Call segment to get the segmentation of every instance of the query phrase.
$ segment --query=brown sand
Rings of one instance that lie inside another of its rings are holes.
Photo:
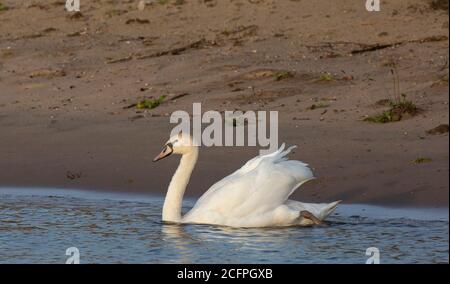
[[[202,102],[203,110],[278,110],[280,114],[280,141],[300,146],[291,157],[310,163],[318,179],[304,185],[293,197],[303,201],[324,202],[342,199],[347,203],[363,203],[411,206],[448,206],[449,182],[448,133],[426,132],[441,124],[448,124],[448,12],[423,0],[382,1],[382,12],[368,13],[362,1],[279,1],[269,0],[179,1],[171,0],[164,4],[147,5],[144,11],[137,11],[137,1],[81,1],[81,14],[67,13],[61,0],[20,1],[0,0],[8,9],[0,12],[0,185],[46,186],[163,194],[179,159],[172,157],[153,165],[151,161],[168,137],[171,127],[167,114],[179,109],[191,111],[193,102]],[[188,190],[188,195],[199,195],[217,180],[239,167],[259,152],[257,148],[216,147],[203,149]],[[397,122],[382,124],[362,121],[368,116],[380,113],[388,107],[376,103],[394,97],[393,77],[390,72],[393,62],[397,66],[401,91],[422,110],[418,115]],[[164,103],[155,109],[143,111],[125,107],[146,97],[166,95],[170,98],[184,93],[188,95]],[[277,82],[275,72],[289,72],[294,76]]]

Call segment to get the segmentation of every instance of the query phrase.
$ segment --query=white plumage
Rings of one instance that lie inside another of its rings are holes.
[[[170,183],[163,210],[163,221],[183,223],[193,223],[221,225],[235,227],[262,227],[304,225],[310,225],[319,223],[332,213],[340,201],[327,204],[318,204],[304,203],[287,199],[295,190],[304,183],[314,178],[308,165],[296,160],[288,160],[287,155],[295,147],[291,147],[284,151],[284,144],[276,152],[266,155],[258,156],[250,160],[243,166],[235,172],[219,181],[208,189],[189,212],[182,217],[181,212],[182,198],[198,156],[198,147],[192,146],[191,139],[179,135],[168,140],[162,153],[157,157],[155,161],[174,153],[181,154],[182,158],[179,166]]]

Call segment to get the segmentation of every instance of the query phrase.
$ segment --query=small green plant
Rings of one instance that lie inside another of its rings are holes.
[[[170,1],[166,0],[157,0],[156,2],[161,5],[164,5],[168,3]]]
[[[402,94],[402,98],[400,101],[391,103],[391,109],[398,110],[399,110],[403,113],[408,113],[412,115],[416,114],[418,110],[417,106],[411,101],[406,99],[406,95],[404,94]]]
[[[420,157],[412,161],[412,163],[417,164],[427,163],[433,161],[431,160],[433,159],[424,157]]]
[[[328,73],[324,73],[326,74],[321,75],[318,81],[325,82],[335,81],[334,80],[334,76],[333,78],[332,74]]]
[[[319,104],[314,104],[309,107],[308,106],[308,110],[313,110],[323,108],[328,108],[330,105],[322,103],[317,103]]]
[[[9,8],[5,5],[1,3],[0,4],[0,12],[3,11],[9,10],[7,9]]]
[[[0,58],[7,58],[12,56],[13,54],[14,53],[10,50],[3,50],[5,51],[1,51],[0,54]]]
[[[373,116],[368,117],[364,119],[364,121],[376,123],[380,123],[384,124],[385,123],[392,122],[392,116],[390,112],[391,111],[385,111],[380,114]]]
[[[400,93],[400,87],[399,78],[396,63],[391,61],[390,66],[392,66],[391,71],[392,76],[393,74],[393,86],[394,90],[393,99],[388,100],[389,104],[389,109],[384,111],[380,114],[373,116],[368,117],[363,120],[365,121],[377,123],[386,123],[399,121],[406,117],[410,117],[414,116],[419,113],[420,109],[410,100],[407,100],[405,94]]]
[[[145,99],[137,103],[136,106],[137,109],[153,109],[157,107],[165,101],[166,96],[163,95],[158,98],[152,99],[154,98],[149,99]]]
[[[388,110],[384,111],[380,114],[373,116],[368,117],[363,120],[376,123],[386,123],[399,121],[406,116],[412,116],[416,115],[419,111],[418,107],[411,101],[406,99],[406,95],[402,94],[400,100],[396,102],[394,101],[390,101],[390,107]]]
[[[280,81],[285,79],[294,77],[294,74],[292,72],[286,71],[279,71],[274,74],[275,81]]]

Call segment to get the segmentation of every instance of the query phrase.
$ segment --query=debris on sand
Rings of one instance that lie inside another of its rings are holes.
[[[81,12],[77,11],[78,12],[71,13],[68,15],[67,16],[68,19],[73,20],[78,20],[84,18],[84,16]]]
[[[127,56],[118,58],[107,58],[106,63],[109,64],[124,62],[129,61],[134,59],[136,60],[140,60],[153,58],[165,56],[170,55],[178,55],[190,49],[199,49],[209,44],[211,44],[203,39],[199,40],[191,43],[184,46],[174,48],[166,50],[154,52],[149,54],[131,54]]]
[[[52,3],[50,4],[55,7],[61,6],[65,6],[66,5],[66,1],[62,0],[57,0]]]
[[[174,48],[157,52],[149,54],[140,55],[135,58],[140,59],[138,60],[145,59],[159,57],[169,55],[178,55],[190,49],[198,49],[203,47],[209,43],[204,39],[200,39],[200,40],[190,43],[184,46]]]
[[[138,115],[136,115],[130,118],[130,121],[133,122],[136,120],[143,118],[144,118],[144,115],[140,114]]]
[[[138,103],[135,103],[128,105],[122,108],[124,109],[128,109],[135,108],[137,104]]]
[[[317,103],[319,104],[313,104],[306,109],[309,110],[313,110],[323,108],[328,108],[330,105],[322,103]]]
[[[189,93],[179,93],[181,94],[176,94],[170,97],[170,100],[173,101],[183,97],[189,95]]]
[[[105,63],[107,64],[111,64],[124,62],[129,61],[133,59],[133,55],[128,55],[128,56],[117,58],[107,58],[107,59]]]
[[[397,42],[385,44],[359,44],[361,48],[350,51],[352,52],[349,53],[353,55],[362,54],[368,52],[378,51],[378,50],[397,47],[405,44],[412,43],[420,43],[435,42],[446,41],[448,40],[448,36],[444,35],[439,35],[437,36],[432,36],[420,39],[417,39]]]
[[[243,78],[249,80],[262,79],[270,77],[275,77],[277,73],[277,72],[281,72],[283,71],[277,71],[265,69],[262,69],[258,70],[252,71],[244,75]]]
[[[294,73],[289,71],[279,71],[274,74],[275,80],[275,81],[279,81],[290,78],[294,77]]]
[[[50,27],[45,29],[41,32],[45,33],[49,33],[57,31],[57,29],[52,27]]]
[[[80,172],[72,173],[74,172],[68,171],[66,173],[66,177],[71,180],[73,180],[78,179],[82,177],[82,173]]]
[[[42,10],[49,10],[50,8],[50,6],[49,5],[45,5],[40,3],[31,3],[31,4],[26,7],[29,8],[36,8]]]
[[[448,12],[449,8],[449,1],[447,0],[431,0],[429,5],[432,10],[443,10]]]
[[[375,104],[375,106],[386,107],[390,106],[391,102],[391,100],[389,99],[382,99],[378,100]]]
[[[124,23],[128,25],[129,24],[149,24],[150,22],[150,21],[146,19],[134,18],[133,19],[129,19]]]
[[[128,11],[127,10],[119,9],[114,9],[112,10],[111,10],[105,13],[106,16],[112,18],[110,17],[118,16],[128,13]]]
[[[449,125],[447,124],[440,124],[438,126],[427,131],[426,132],[427,134],[432,135],[439,135],[444,134],[449,132]]]
[[[57,70],[51,69],[40,69],[42,70],[37,70],[31,73],[29,77],[31,78],[35,78],[39,77],[48,78],[50,79],[56,77],[62,77],[66,76],[66,72],[64,70],[60,69],[55,69]]]
[[[257,39],[257,36],[259,27],[255,25],[246,26],[240,25],[237,26],[237,27],[230,29],[223,30],[223,31],[216,34],[216,38],[215,41],[222,43],[230,42],[235,46],[241,46],[244,40],[247,39]]]
[[[419,164],[431,162],[432,160],[431,158],[421,157],[418,158],[412,161],[413,164]]]
[[[236,28],[229,30],[225,30],[221,32],[221,34],[227,37],[232,37],[232,36],[240,38],[248,36],[252,36],[255,35],[258,29],[258,26],[254,25],[250,25],[248,26],[237,26]]]
[[[283,70],[262,69],[258,69],[260,70],[255,70],[243,75],[243,78],[249,80],[256,80],[268,78],[272,78],[276,81],[279,81],[295,77],[295,73],[291,71]]]
[[[78,31],[75,32],[66,34],[67,37],[77,37],[82,35],[82,32]]]
[[[31,39],[38,38],[44,36],[43,33],[37,32],[38,33],[34,33],[27,35],[25,35],[21,38],[26,39]]]

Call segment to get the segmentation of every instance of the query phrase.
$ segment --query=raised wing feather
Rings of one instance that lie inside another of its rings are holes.
[[[298,186],[310,179],[313,178],[311,170],[304,163],[297,161],[289,161],[284,157],[291,151],[292,147],[283,152],[284,148],[284,143],[277,152],[266,155],[257,157],[250,160],[240,169],[213,185],[197,202],[190,212],[184,217],[187,221],[191,220],[197,222],[214,223],[214,219],[220,220],[223,224],[223,218],[237,218],[247,216],[250,214],[259,214],[271,210],[283,204]]]

